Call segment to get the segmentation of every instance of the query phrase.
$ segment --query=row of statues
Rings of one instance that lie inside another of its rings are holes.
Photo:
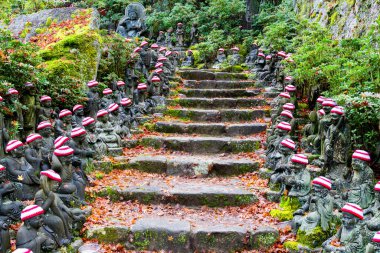
[[[199,41],[199,31],[196,23],[193,23],[190,31],[189,38],[187,38],[185,30],[183,23],[177,23],[175,32],[173,28],[169,28],[166,32],[162,31],[159,31],[159,34],[156,40],[156,43],[161,46],[164,46],[169,48],[173,48],[174,46],[178,49],[184,48],[187,45],[194,45],[198,43]],[[173,46],[173,41],[175,41],[175,45],[174,44]],[[189,39],[189,43],[185,43],[188,41]]]
[[[274,199],[280,202],[280,209],[272,210],[271,214],[277,217],[285,219],[290,218],[293,232],[297,234],[297,242],[296,246],[299,252],[311,252],[315,249],[321,248],[323,252],[333,252],[362,253],[379,252],[380,212],[378,208],[380,200],[380,182],[375,184],[374,174],[370,166],[371,159],[369,152],[362,150],[355,150],[352,154],[351,147],[350,129],[345,114],[345,109],[329,98],[319,97],[316,106],[309,116],[310,122],[302,128],[302,137],[299,138],[297,114],[298,109],[296,87],[292,83],[293,78],[289,76],[282,91],[271,103],[271,126],[268,130],[266,145],[266,159],[265,166],[269,172],[269,189],[268,196],[278,196]],[[321,177],[311,178],[315,173],[313,168],[319,168]],[[304,153],[299,153],[301,149]]]

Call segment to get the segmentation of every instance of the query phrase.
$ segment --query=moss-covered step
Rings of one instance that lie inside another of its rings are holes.
[[[183,85],[187,88],[200,89],[241,89],[245,88],[254,87],[255,85],[255,81],[241,80],[199,80],[201,81],[193,80],[185,80]]]
[[[257,89],[256,90],[238,89],[183,89],[178,91],[183,94],[187,97],[203,97],[207,98],[220,97],[252,97],[260,94],[261,91]]]
[[[156,148],[165,148],[178,151],[182,151],[191,153],[195,154],[214,153],[228,153],[251,152],[257,150],[260,146],[260,139],[254,138],[247,138],[243,139],[227,137],[171,137],[151,136],[147,136],[140,139],[140,144],[144,146],[150,146]]]
[[[267,105],[267,101],[265,99],[257,98],[177,98],[175,99],[167,99],[167,104],[172,106],[179,105],[184,107],[195,108],[209,109],[224,108],[228,108],[235,109],[241,107],[250,107]]]
[[[202,70],[182,70],[178,71],[178,73],[183,79],[190,80],[246,80],[248,79],[248,75],[241,73],[218,72],[213,72]]]
[[[163,156],[141,155],[131,159],[126,167],[153,173],[165,173],[169,175],[184,176],[206,176],[210,175],[214,176],[226,176],[243,174],[249,172],[253,172],[257,170],[259,166],[259,162],[246,159],[221,158],[210,156],[187,156],[183,155],[177,156]]]
[[[188,206],[205,206],[214,207],[235,206],[239,206],[257,202],[258,200],[257,196],[254,194],[237,186],[235,181],[225,179],[223,183],[208,182],[196,180],[185,181],[177,181],[174,185],[170,185],[163,179],[153,179],[149,181],[149,185],[135,185],[129,186],[124,189],[120,189],[119,187],[108,187],[96,192],[90,192],[94,196],[108,197],[115,201],[121,201],[137,200],[140,202],[146,204],[180,204]]]
[[[220,135],[227,136],[233,136],[250,135],[258,133],[265,132],[268,124],[262,123],[246,123],[236,124],[214,123],[203,123],[199,122],[191,123],[184,123],[175,121],[169,122],[156,122],[155,126],[155,130],[159,132],[167,133],[190,134],[202,134],[216,136]]]
[[[228,109],[210,110],[198,109],[195,108],[191,109],[167,109],[163,114],[184,119],[187,119],[195,121],[218,122],[231,122],[250,121],[264,117],[265,111],[258,109],[254,110],[248,109]]]
[[[122,243],[126,245],[127,249],[140,251],[144,250],[174,252],[216,252],[218,253],[233,252],[245,250],[259,250],[263,252],[274,244],[279,239],[279,234],[277,230],[271,227],[261,227],[253,229],[237,225],[213,224],[207,223],[203,220],[194,220],[191,222],[176,217],[168,216],[159,217],[153,216],[149,216],[137,220],[135,224],[130,227],[125,227],[111,226],[90,228],[87,232],[87,238],[97,240],[104,243]]]

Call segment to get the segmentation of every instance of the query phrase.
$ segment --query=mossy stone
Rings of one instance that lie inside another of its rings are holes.
[[[298,198],[286,196],[282,196],[280,202],[280,209],[273,209],[270,211],[270,215],[275,218],[279,219],[281,221],[285,221],[292,220],[293,218],[293,214],[296,210],[300,208],[301,205],[298,199]]]

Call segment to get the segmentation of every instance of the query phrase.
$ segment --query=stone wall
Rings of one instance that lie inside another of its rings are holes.
[[[297,13],[312,20],[317,21],[325,27],[329,27],[335,39],[360,37],[368,31],[370,26],[374,24],[379,19],[380,9],[380,0],[335,0],[331,1],[317,0],[294,0],[294,6]]]

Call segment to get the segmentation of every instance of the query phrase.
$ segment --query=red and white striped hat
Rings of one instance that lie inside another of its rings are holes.
[[[153,83],[158,82],[162,81],[161,80],[158,76],[154,76],[151,80]]]
[[[319,96],[317,100],[316,101],[317,103],[322,104],[323,102],[326,98],[322,96]]]
[[[291,96],[290,95],[288,92],[282,92],[278,95],[281,97],[288,98],[289,100]]]
[[[148,42],[146,41],[142,41],[140,45],[140,47],[142,47],[148,44]]]
[[[289,148],[293,150],[295,150],[296,146],[295,142],[293,140],[289,139],[283,139],[285,140],[281,141],[281,145],[282,145]]]
[[[167,51],[165,54],[165,56],[169,56],[172,55],[172,51]]]
[[[0,165],[0,171],[2,171],[6,170],[6,167],[2,165]]]
[[[341,210],[341,211],[352,214],[353,215],[362,220],[364,218],[363,209],[358,205],[351,203],[346,203]]]
[[[140,47],[136,47],[138,48],[135,48],[133,52],[136,53],[141,52],[142,49]]]
[[[14,251],[11,253],[33,253],[33,251],[29,249],[23,248],[19,248]]]
[[[260,52],[258,55],[258,57],[260,57],[265,58],[265,54]]]
[[[73,108],[73,112],[74,112],[79,109],[84,108],[84,106],[82,105],[75,105]]]
[[[288,56],[287,55],[284,51],[281,51],[277,53],[277,55],[284,58]]]
[[[165,57],[159,57],[158,60],[160,62],[165,61],[168,59]]]
[[[16,90],[17,89],[11,88],[8,90],[8,94],[12,95],[16,95],[20,93]]]
[[[3,97],[1,95],[0,97],[0,102],[2,102],[3,101]]]
[[[40,101],[40,102],[51,101],[52,100],[50,96],[45,95],[41,96]]]
[[[61,110],[59,114],[59,118],[62,118],[66,116],[72,115],[72,112],[66,109],[62,109],[64,110]]]
[[[270,54],[265,57],[267,60],[270,60],[272,57]]]
[[[293,78],[292,76],[286,76],[284,80],[286,81],[290,81],[294,79]]]
[[[125,85],[125,82],[123,81],[117,81],[117,86],[120,87]]]
[[[285,85],[285,90],[289,92],[295,92],[296,91],[296,87],[293,85],[287,85],[286,87]]]
[[[295,105],[291,103],[287,103],[283,105],[283,109],[293,111],[295,109]]]
[[[152,50],[153,49],[156,49],[160,47],[155,43],[151,45]]]
[[[340,106],[336,106],[331,110],[331,114],[332,113],[340,115],[344,115],[344,108]]]
[[[280,115],[283,116],[285,116],[291,119],[293,119],[293,115],[291,111],[287,110],[283,110]]]
[[[157,68],[154,72],[158,74],[159,74],[163,73],[163,69],[161,68]]]
[[[226,50],[223,48],[219,48],[218,51],[223,52]]]
[[[372,239],[372,241],[376,243],[380,243],[380,231],[378,232],[376,232],[376,233]]]
[[[97,112],[97,116],[98,118],[104,116],[108,114],[108,111],[107,111],[103,109],[102,109]]]
[[[68,156],[74,154],[74,150],[68,146],[62,146],[54,150],[54,155],[60,157],[64,156]]]
[[[160,47],[159,50],[159,52],[165,51],[166,49],[166,47]]]
[[[369,162],[371,161],[371,160],[370,156],[368,152],[363,150],[355,150],[355,151],[352,156],[352,158],[354,158]]]
[[[96,80],[92,80],[88,82],[87,85],[89,87],[94,87],[98,85],[98,82]]]
[[[146,90],[147,89],[147,85],[144,83],[139,83],[137,89],[140,90]]]
[[[380,191],[380,181],[378,181],[375,186],[374,189],[376,191]]]
[[[30,205],[26,207],[21,211],[21,220],[24,221],[31,218],[38,216],[45,213],[44,212],[44,211],[40,206],[36,205]]]
[[[331,180],[325,177],[321,176],[320,176],[316,178],[312,181],[312,184],[317,185],[315,184],[320,185],[328,189],[329,190],[331,190],[332,186],[332,184]]]
[[[83,126],[87,126],[93,123],[95,123],[95,119],[94,119],[91,117],[86,117],[82,120],[82,124]]]
[[[73,138],[83,135],[87,133],[86,130],[80,127],[77,127],[73,129],[71,133],[71,137]]]
[[[24,145],[21,141],[17,140],[12,140],[10,141],[9,141],[6,147],[6,152],[9,152],[20,147]]]
[[[322,102],[322,106],[336,107],[335,106],[337,105],[336,102],[331,99],[326,99]]]
[[[32,82],[27,82],[23,85],[26,87],[33,87],[34,86]]]
[[[39,130],[47,128],[51,128],[53,127],[51,123],[48,121],[43,121],[39,123],[37,127],[37,130]]]
[[[235,46],[236,47],[231,48],[232,51],[239,51],[240,49],[239,48]]]
[[[162,62],[158,62],[155,64],[155,68],[160,68],[164,65],[163,64]]]
[[[287,122],[283,122],[285,121],[281,122],[277,124],[277,128],[280,129],[288,131],[292,130],[291,129],[291,125]]]
[[[193,53],[193,51],[192,50],[188,50],[187,53]]]
[[[106,95],[112,94],[113,93],[111,89],[109,88],[107,88],[103,90],[103,94]]]
[[[64,136],[59,136],[59,137],[55,139],[54,144],[54,146],[56,149],[62,146],[68,141],[71,140],[68,137]]]
[[[324,110],[323,109],[319,109],[321,110],[318,110],[319,115],[324,116],[326,114]]]
[[[34,141],[38,139],[42,139],[42,136],[39,134],[31,134],[27,137],[26,142],[27,144],[28,142],[28,144],[33,142]]]
[[[296,154],[291,157],[291,161],[294,163],[298,163],[300,164],[307,165],[308,163],[308,157],[306,155],[302,154]]]
[[[45,176],[55,181],[61,182],[62,180],[59,174],[54,171],[55,170],[49,169],[51,170],[41,171],[40,174],[41,176]]]
[[[285,58],[287,62],[294,63],[294,60],[289,57]]]
[[[115,111],[119,109],[119,105],[115,103],[113,103],[109,105],[108,110],[110,112],[111,112]]]
[[[123,98],[122,100],[121,98],[120,104],[123,106],[128,106],[132,105],[132,100],[128,98]]]

